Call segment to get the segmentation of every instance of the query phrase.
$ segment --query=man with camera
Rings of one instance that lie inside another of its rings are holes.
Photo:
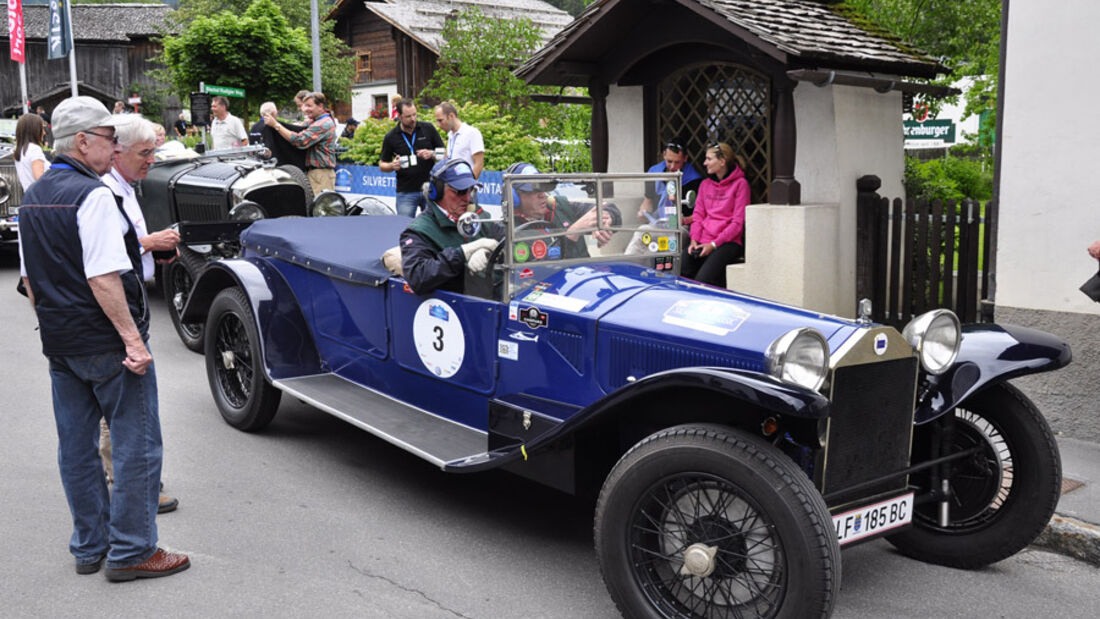
[[[437,149],[443,149],[443,142],[435,128],[429,122],[418,122],[416,105],[412,100],[403,99],[398,102],[399,119],[397,125],[387,133],[383,140],[379,167],[382,172],[396,172],[396,203],[398,214],[414,217],[419,209],[427,209],[427,201],[422,192],[423,184],[428,180]]]

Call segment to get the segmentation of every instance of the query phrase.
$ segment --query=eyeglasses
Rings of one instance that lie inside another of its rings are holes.
[[[108,140],[112,142],[112,144],[117,145],[118,143],[118,136],[113,136],[105,135],[88,130],[83,133],[94,135]]]
[[[149,157],[155,153],[155,149],[143,149],[145,150],[135,151],[140,158],[145,159]]]
[[[475,188],[472,186],[465,189],[460,190],[448,185],[448,186],[455,194],[459,196],[466,196],[469,192]]]
[[[683,152],[684,148],[681,144],[674,142],[668,142],[665,146],[665,150],[671,150],[674,154],[679,154]]]

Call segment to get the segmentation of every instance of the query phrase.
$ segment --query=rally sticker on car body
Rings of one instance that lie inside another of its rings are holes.
[[[458,316],[446,302],[438,299],[428,299],[420,304],[414,316],[413,325],[413,334],[415,347],[422,362],[429,372],[438,377],[447,378],[455,375],[461,367],[465,353],[465,341],[463,327]]]
[[[750,314],[738,306],[728,302],[707,300],[680,300],[665,311],[662,317],[662,322],[725,337],[729,333],[737,330]]]

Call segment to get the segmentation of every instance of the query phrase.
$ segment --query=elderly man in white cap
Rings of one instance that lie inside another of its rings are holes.
[[[153,358],[147,346],[149,310],[142,280],[141,251],[137,236],[119,201],[99,177],[107,172],[118,149],[115,127],[129,119],[111,115],[102,103],[87,95],[65,99],[53,112],[56,162],[23,197],[20,215],[20,251],[23,279],[39,322],[43,351],[49,361],[61,478],[73,520],[73,530],[69,545],[78,575],[96,573],[106,560],[106,577],[115,582],[168,575],[189,568],[189,557],[157,548],[157,515],[162,449]],[[114,490],[109,494],[96,447],[99,419],[106,418],[114,440]]]

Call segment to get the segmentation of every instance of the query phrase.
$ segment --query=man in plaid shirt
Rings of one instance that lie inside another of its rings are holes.
[[[302,111],[310,122],[302,131],[295,133],[279,123],[274,114],[264,115],[264,122],[267,126],[272,127],[285,139],[298,148],[306,150],[306,159],[307,173],[314,195],[319,194],[322,190],[335,190],[335,147],[337,143],[336,123],[327,109],[327,100],[321,92],[313,92],[305,96],[302,105]]]

